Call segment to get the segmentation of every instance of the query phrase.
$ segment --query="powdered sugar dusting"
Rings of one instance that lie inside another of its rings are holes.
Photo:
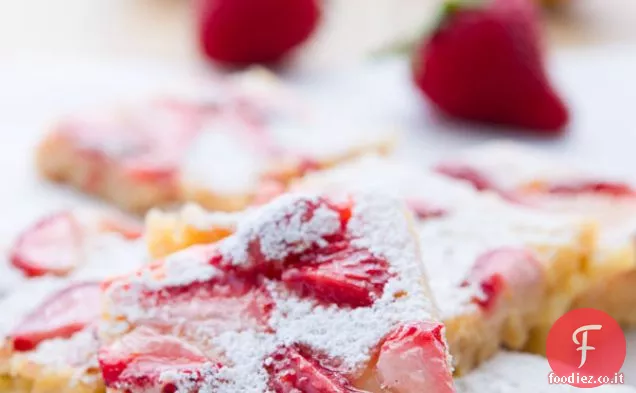
[[[99,216],[85,212],[74,212],[86,230],[81,239],[82,264],[68,275],[64,277],[44,277],[28,279],[22,277],[20,286],[12,289],[8,296],[0,301],[0,307],[3,311],[3,316],[0,320],[0,335],[6,337],[24,318],[55,293],[75,283],[100,281],[118,275],[129,273],[139,268],[148,259],[143,240],[130,241],[117,233],[99,233],[95,221]],[[94,327],[88,327],[68,338],[62,338],[43,340],[35,350],[28,352],[12,353],[7,365],[16,373],[36,367],[44,372],[67,377],[71,385],[82,384],[91,386],[99,382],[97,359],[98,344]]]
[[[66,281],[58,278],[42,278],[35,280],[30,280],[23,283],[20,287],[20,289],[15,291],[0,301],[0,308],[3,314],[0,320],[0,335],[5,336],[18,324],[18,322],[45,300],[50,295],[66,286]]]
[[[561,247],[577,245],[582,225],[581,221],[565,216],[561,217],[507,204],[492,196],[484,195],[441,219],[421,222],[418,226],[418,233],[423,250],[423,259],[431,279],[430,283],[433,294],[439,305],[444,318],[448,318],[461,315],[475,308],[470,299],[480,294],[480,289],[461,285],[467,279],[478,257],[487,252],[504,247],[514,247],[531,249],[540,248],[546,252],[538,259],[547,264],[551,259],[551,254]]]
[[[199,393],[214,393],[218,391],[219,371],[217,367],[211,363],[205,363],[198,369],[196,374],[188,373],[181,373],[171,370],[167,370],[162,372],[159,378],[159,384],[171,384],[175,386],[177,393],[184,393],[196,391]]]
[[[319,205],[319,198],[315,196],[284,195],[261,209],[258,213],[253,214],[240,224],[235,234],[220,245],[221,252],[229,257],[236,264],[244,263],[247,259],[247,248],[253,240],[258,238],[263,256],[271,260],[282,260],[291,252],[301,252],[315,244],[323,245],[325,236],[336,233],[340,227],[340,219],[336,212],[323,206]],[[314,210],[313,205],[318,206]]]
[[[569,393],[580,392],[579,388],[566,385],[549,385],[548,380],[548,375],[552,371],[547,360],[541,356],[519,353],[503,352],[482,365],[478,369],[455,381],[457,393],[479,393],[483,392],[500,393],[516,392],[523,393]],[[608,393],[618,392],[629,393],[636,392],[633,387],[616,385],[604,385],[595,389]]]
[[[433,208],[440,208],[445,212],[440,217],[419,219],[417,226],[424,263],[431,279],[430,286],[444,318],[450,318],[473,310],[475,306],[471,300],[482,292],[479,288],[464,285],[478,257],[486,252],[503,247],[520,247],[547,246],[552,249],[565,245],[576,244],[582,222],[574,217],[562,216],[513,205],[490,193],[480,193],[468,185],[402,162],[375,156],[366,156],[347,164],[325,171],[311,174],[295,184],[293,189],[337,193],[349,190],[363,190],[390,195],[407,202],[418,202]],[[374,240],[373,244],[383,244]]]
[[[386,158],[371,154],[366,155],[328,170],[311,173],[301,179],[292,185],[292,189],[304,191],[314,191],[332,193],[350,191],[377,192],[390,195],[402,200],[415,201],[422,201],[434,207],[451,208],[475,198],[476,191],[468,185],[450,180],[443,176],[428,172],[423,169],[392,158]]]
[[[48,372],[66,374],[70,372],[72,376],[71,380],[79,382],[90,383],[98,382],[98,374],[94,372],[99,369],[97,358],[99,343],[93,327],[89,327],[66,339],[57,339],[47,340],[41,343],[34,351],[24,354],[18,354],[12,359],[12,363],[20,363],[24,360],[42,367]]]
[[[582,178],[583,174],[572,167],[559,162],[515,143],[507,141],[496,141],[462,152],[462,154],[447,161],[451,164],[466,165],[485,175],[493,184],[502,189],[507,190],[515,189],[524,185],[538,181],[557,181],[561,180],[574,181]]]
[[[300,297],[279,282],[266,280],[266,287],[274,300],[275,305],[268,321],[271,331],[252,330],[227,331],[211,336],[199,331],[195,336],[199,348],[212,349],[211,359],[219,352],[227,359],[212,380],[203,382],[202,391],[214,391],[220,393],[268,392],[267,384],[268,376],[263,366],[268,356],[281,346],[297,344],[305,345],[338,360],[343,371],[354,375],[360,372],[383,337],[399,323],[418,320],[437,321],[437,314],[425,284],[425,274],[411,226],[402,204],[392,198],[357,192],[352,199],[352,212],[345,231],[352,237],[352,247],[362,248],[389,262],[392,275],[384,288],[383,294],[369,307],[348,308],[321,304],[311,298]],[[221,253],[231,258],[233,263],[240,264],[247,260],[247,248],[255,239],[259,240],[261,252],[266,259],[282,260],[291,252],[301,252],[312,245],[319,246],[326,245],[325,237],[341,230],[341,219],[336,210],[328,208],[316,195],[288,194],[245,217],[238,225],[236,233],[218,244]],[[137,295],[135,290],[126,293],[116,284],[108,290],[109,305],[108,314],[124,316],[130,324],[143,323],[145,316],[126,311]],[[205,261],[187,250],[182,255],[191,259],[193,266]],[[187,274],[176,270],[166,274],[178,276],[178,281],[185,284]],[[166,380],[180,380],[180,376],[169,373],[161,377]],[[181,385],[184,392],[189,385],[185,374]],[[140,276],[136,275],[125,282],[126,288]],[[105,329],[114,328],[107,321]],[[117,299],[128,295],[130,299]],[[194,274],[188,279],[196,280]]]
[[[246,136],[241,136],[241,129],[248,126],[237,119],[233,120],[220,118],[215,120],[204,130],[200,133],[192,144],[182,166],[181,173],[184,184],[200,187],[204,187],[218,194],[242,196],[252,192],[262,173],[262,169],[265,164],[262,152],[257,149],[254,143],[245,140]]]

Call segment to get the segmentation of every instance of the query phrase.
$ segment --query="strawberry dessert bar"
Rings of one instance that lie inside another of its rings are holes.
[[[569,282],[567,277],[577,277],[581,266],[581,255],[586,244],[587,228],[565,218],[544,220],[525,210],[512,207],[496,198],[489,198],[476,192],[472,188],[423,170],[375,156],[367,156],[327,171],[315,173],[292,185],[294,190],[318,191],[336,195],[346,190],[370,190],[379,195],[388,193],[405,202],[416,218],[416,231],[420,239],[424,262],[430,276],[432,290],[447,328],[447,335],[457,371],[464,373],[495,352],[502,343],[514,348],[523,347],[531,329],[541,330],[549,317],[540,315],[539,310],[549,305],[559,312],[567,310],[568,298],[563,296],[557,282]],[[208,239],[207,235],[235,229],[231,216],[203,212],[199,209],[190,207],[179,213],[153,213],[147,222],[148,239],[172,238],[171,244],[182,247]],[[169,231],[176,221],[179,231]],[[152,242],[148,246],[155,251],[159,247]]]
[[[105,263],[103,259],[99,259],[100,252],[123,240],[134,240],[141,237],[141,224],[118,213],[106,210],[84,209],[77,208],[52,213],[34,222],[17,237],[10,248],[6,262],[0,266],[0,297],[7,294],[27,280],[45,276],[60,277],[94,276],[112,268],[114,261]]]
[[[496,142],[472,149],[457,157],[444,161],[437,165],[436,170],[450,177],[468,182],[479,190],[495,192],[514,203],[525,204],[532,208],[554,212],[572,214],[592,219],[600,225],[598,243],[588,258],[586,272],[590,279],[595,281],[596,287],[587,290],[577,302],[577,306],[605,309],[621,322],[627,324],[636,324],[636,313],[633,306],[636,302],[636,293],[633,289],[636,283],[636,190],[623,181],[609,178],[603,174],[596,174],[592,171],[585,171],[510,142]]]
[[[97,363],[98,342],[95,329],[100,316],[101,302],[100,282],[112,276],[127,273],[138,268],[147,260],[144,242],[135,239],[139,236],[138,225],[115,215],[94,211],[74,210],[57,213],[41,220],[19,236],[11,252],[11,271],[20,273],[19,278],[0,301],[0,308],[3,312],[0,322],[0,391],[44,393],[61,391],[74,393],[97,392],[103,387]]]
[[[470,370],[497,351],[501,343],[515,350],[524,347],[542,353],[545,338],[552,323],[571,306],[574,290],[583,284],[583,263],[595,236],[595,227],[579,219],[553,214],[542,214],[520,206],[512,205],[493,195],[484,195],[465,185],[407,164],[371,157],[330,170],[310,175],[296,183],[292,188],[336,190],[359,188],[391,193],[405,201],[417,219],[417,229],[426,267],[431,279],[431,288],[446,322],[449,341],[459,375]]]
[[[98,358],[108,392],[277,392],[368,392],[373,393],[454,392],[444,329],[429,293],[419,248],[408,212],[393,198],[356,193],[325,198],[314,194],[287,194],[240,217],[231,235],[211,244],[193,246],[152,263],[133,274],[113,280],[105,286],[105,303],[100,335],[103,342]]]
[[[94,281],[82,281],[74,282],[53,278],[43,278],[27,282],[0,302],[4,314],[0,326],[0,391],[14,393],[59,392],[80,393],[97,392],[103,389],[96,358],[98,350],[98,343],[95,328],[99,318],[101,292],[99,283]]]
[[[256,192],[267,186],[274,189],[289,180],[310,170],[326,167],[366,151],[385,151],[391,149],[393,134],[388,132],[334,123],[320,117],[309,103],[304,103],[271,75],[261,70],[251,70],[241,75],[222,80],[206,89],[214,91],[213,96],[208,92],[197,97],[174,94],[173,98],[160,99],[111,111],[70,117],[62,121],[45,137],[37,152],[37,167],[46,178],[70,184],[86,192],[97,195],[129,211],[143,213],[152,207],[191,199],[213,210],[239,210],[257,197]]]

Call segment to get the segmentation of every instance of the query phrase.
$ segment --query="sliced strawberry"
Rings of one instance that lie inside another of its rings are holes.
[[[470,184],[478,191],[491,191],[498,194],[502,198],[511,203],[527,205],[530,203],[519,194],[512,190],[507,190],[502,188],[493,182],[483,173],[477,169],[467,165],[454,163],[442,163],[433,168],[435,171],[441,174],[457,180],[464,181]]]
[[[117,302],[119,298],[125,299],[130,296],[130,290],[139,298],[139,305],[142,309],[153,310],[158,308],[161,312],[153,312],[154,317],[146,323],[159,328],[166,328],[181,321],[190,321],[194,325],[205,325],[207,331],[219,333],[230,330],[243,330],[248,328],[263,331],[269,329],[267,324],[274,302],[269,292],[261,284],[257,272],[226,265],[221,254],[216,253],[216,245],[204,245],[191,248],[167,259],[150,263],[136,274],[145,277],[151,277],[159,282],[168,279],[167,274],[177,274],[181,272],[192,275],[192,281],[168,283],[164,286],[145,288],[140,289],[129,284],[125,277],[107,284],[110,298]],[[211,271],[208,263],[216,266]],[[195,276],[188,271],[194,272],[200,269]],[[213,254],[211,263],[209,254]]]
[[[345,249],[327,257],[316,256],[317,260],[310,264],[300,264],[296,266],[292,266],[283,272],[282,281],[290,288],[302,296],[310,296],[328,304],[336,304],[342,306],[358,307],[369,306],[382,295],[386,283],[391,276],[388,262],[373,255],[369,251]]]
[[[140,327],[108,346],[101,348],[98,355],[98,359],[106,387],[126,391],[141,391],[147,389],[154,391],[173,392],[177,390],[176,384],[182,381],[187,381],[192,388],[192,392],[196,391],[197,383],[203,382],[203,373],[212,372],[220,367],[219,362],[208,359],[200,350],[175,336],[165,335],[145,327]]]
[[[203,285],[194,284],[183,288],[181,293],[177,294],[173,291],[160,293],[161,298],[150,301],[148,305],[150,308],[160,306],[161,312],[152,323],[158,326],[170,326],[178,321],[189,320],[193,325],[204,326],[207,332],[218,334],[228,331],[239,331],[250,329],[261,331],[269,331],[268,321],[275,304],[269,293],[264,288],[255,288],[243,293],[235,294],[230,287],[217,284],[208,289]]]
[[[445,209],[431,205],[423,201],[416,199],[410,199],[406,201],[407,205],[413,213],[417,219],[421,220],[425,220],[435,218],[439,218],[444,216],[449,213]]]
[[[520,296],[526,296],[529,291],[539,288],[544,276],[544,269],[540,261],[535,257],[533,253],[525,249],[507,248],[493,250],[479,256],[474,265],[469,278],[462,284],[466,286],[477,284],[482,292],[473,299],[474,303],[480,306],[483,310],[488,311],[492,310],[498,302],[504,292],[511,288]]]
[[[142,236],[143,226],[136,222],[132,220],[121,217],[116,217],[108,216],[102,218],[100,222],[100,227],[101,231],[108,232],[114,232],[120,234],[127,239],[132,240],[138,239]]]
[[[73,285],[53,294],[44,302],[32,312],[26,316],[10,334],[14,349],[18,351],[26,351],[34,349],[40,343],[45,340],[57,338],[67,338],[98,320],[101,303],[101,292],[99,283],[82,283]]]
[[[495,190],[497,187],[493,184],[491,180],[486,177],[487,176],[474,168],[466,165],[453,163],[444,163],[437,165],[434,169],[435,171],[443,175],[459,180],[465,181],[472,185],[477,191],[491,190]]]
[[[298,392],[309,393],[349,393],[359,391],[352,387],[350,383],[345,376],[330,369],[322,366],[318,360],[310,356],[307,352],[296,347],[282,347],[277,350],[266,359],[264,364],[265,368],[269,374],[269,388],[278,393],[294,393]]]
[[[319,250],[329,248],[335,243],[340,242],[345,238],[346,226],[351,215],[351,205],[349,201],[338,204],[324,198],[298,198],[292,202],[293,208],[285,205],[278,211],[272,212],[271,218],[265,223],[266,227],[255,233],[249,241],[248,250],[251,266],[266,276],[275,278],[279,277],[284,266],[304,257],[313,257]],[[339,228],[335,228],[322,222],[323,216],[330,216],[327,220],[332,220],[334,213],[338,217],[340,224]],[[268,237],[262,238],[265,232]],[[275,249],[275,253],[267,251]]]
[[[632,187],[625,183],[601,181],[592,181],[588,182],[556,183],[550,183],[547,192],[555,194],[571,195],[586,194],[591,194],[604,195],[612,197],[632,197],[636,196],[636,191]]]
[[[205,104],[188,102],[175,99],[164,99],[107,113],[70,119],[60,127],[65,136],[75,143],[80,153],[84,154],[103,167],[103,160],[112,161],[124,169],[128,175],[141,182],[159,183],[163,182],[172,183],[177,175],[178,166],[192,141],[201,129],[205,117],[215,115]],[[88,179],[94,184],[100,179]]]
[[[81,246],[82,228],[72,213],[65,211],[46,217],[27,229],[17,240],[12,249],[10,256],[11,263],[17,268],[22,270],[24,274],[30,277],[41,276],[47,274],[64,275],[71,271],[81,262],[82,252]]]
[[[377,371],[382,387],[394,393],[429,392],[441,393],[448,392],[454,392],[451,368],[447,361],[447,346],[443,338],[443,324],[428,322],[413,322],[400,325],[386,337],[380,348],[377,364]]]

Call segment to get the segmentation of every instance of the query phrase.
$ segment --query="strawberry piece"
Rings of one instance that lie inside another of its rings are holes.
[[[168,372],[179,381],[187,381],[193,388],[204,379],[203,372],[220,368],[220,363],[209,360],[197,348],[174,336],[164,335],[146,327],[140,327],[108,346],[101,348],[98,355],[98,359],[103,378],[108,388],[136,391],[147,389],[164,392],[173,392],[177,390],[176,381],[167,379],[163,373]]]
[[[369,306],[382,295],[386,283],[391,276],[388,262],[362,250],[354,251],[346,249],[325,257],[317,254],[313,263],[290,267],[282,273],[281,279],[288,287],[302,296],[310,296],[328,304],[336,304],[341,306],[360,307]],[[314,259],[311,254],[303,256],[309,260]]]
[[[504,292],[510,288],[514,288],[515,292],[521,296],[527,296],[528,292],[539,287],[544,277],[544,269],[540,261],[529,250],[510,248],[501,248],[484,253],[478,257],[470,274],[470,278],[461,285],[466,286],[477,284],[482,294],[473,298],[473,302],[487,312],[493,310]]]
[[[485,175],[476,169],[466,165],[450,163],[444,163],[437,165],[434,169],[435,171],[443,175],[459,180],[465,181],[472,185],[477,191],[496,190],[497,188]]]
[[[10,254],[11,263],[29,277],[41,276],[46,274],[65,275],[76,267],[81,261],[81,241],[82,231],[80,225],[71,212],[61,212],[42,219],[29,228],[19,237],[14,245]]]
[[[158,327],[168,327],[177,321],[188,320],[192,326],[204,326],[207,332],[219,334],[228,331],[240,331],[250,329],[260,331],[269,331],[268,322],[275,303],[268,292],[262,288],[254,288],[242,293],[233,293],[236,289],[229,285],[207,282],[209,283],[196,283],[186,287],[167,289],[147,297],[143,301],[143,305],[151,308],[159,306],[161,310],[154,321],[148,322]]]
[[[566,195],[587,194],[592,194],[605,195],[613,197],[632,197],[636,196],[636,191],[628,185],[623,183],[598,181],[592,181],[588,182],[566,183],[551,183],[548,188],[549,193]]]
[[[258,272],[229,265],[218,252],[214,244],[205,246],[195,246],[165,260],[161,260],[150,263],[136,274],[141,276],[152,277],[157,280],[164,280],[169,270],[191,269],[195,272],[199,263],[202,274],[192,277],[192,281],[170,284],[164,286],[139,288],[129,285],[127,277],[123,277],[103,284],[115,303],[132,296],[138,297],[139,306],[144,310],[153,310],[151,319],[143,322],[158,329],[168,329],[181,321],[188,321],[187,325],[194,327],[203,325],[210,334],[251,329],[262,331],[269,331],[268,322],[274,303],[270,293],[261,284]],[[216,268],[209,271],[208,263]],[[204,278],[205,273],[210,277]]]
[[[99,283],[82,283],[70,286],[52,295],[31,313],[26,316],[10,334],[13,347],[16,351],[28,351],[34,349],[43,341],[56,338],[67,338],[80,331],[97,321],[101,304],[101,292]]]
[[[79,153],[85,155],[97,163],[94,173],[87,180],[89,185],[99,181],[100,169],[106,161],[112,161],[126,170],[126,174],[141,182],[170,183],[174,181],[179,164],[193,139],[201,129],[203,123],[208,116],[214,115],[214,111],[203,104],[196,104],[174,100],[157,100],[143,106],[131,108],[115,113],[108,113],[98,116],[69,119],[60,127],[65,137],[71,140],[78,148]]]
[[[457,180],[464,181],[470,184],[478,191],[491,191],[498,194],[502,198],[511,203],[518,204],[527,205],[531,204],[522,195],[512,190],[506,190],[493,183],[485,174],[474,168],[467,165],[451,163],[442,163],[433,168],[435,171],[441,174]]]
[[[240,65],[256,63],[270,63],[278,61],[293,49],[306,40],[317,27],[321,12],[319,1],[315,0],[263,0],[259,1],[243,0],[197,0],[196,9],[198,20],[198,34],[200,47],[204,55],[215,61]]]
[[[295,201],[293,209],[281,210],[277,218],[267,225],[272,227],[268,232],[291,233],[291,236],[276,236],[273,240],[265,239],[265,243],[268,247],[287,250],[274,260],[268,257],[262,246],[263,239],[256,232],[249,243],[250,267],[258,273],[271,278],[279,278],[284,268],[289,265],[296,264],[304,260],[311,259],[320,255],[324,256],[341,249],[342,245],[347,246],[343,241],[348,221],[351,216],[351,207],[349,201],[341,204],[337,204],[323,198],[316,199],[306,199],[302,198]],[[315,239],[308,241],[299,239],[297,226],[306,224],[319,215],[328,211],[335,213],[338,217],[340,224],[339,228],[331,228],[318,235],[322,228],[315,230]]]
[[[139,238],[142,236],[143,228],[140,224],[131,220],[120,217],[112,217],[108,216],[106,217],[102,217],[100,221],[100,230],[104,232],[113,232],[121,234],[125,238],[129,240],[134,240]]]
[[[423,201],[414,199],[406,200],[406,203],[417,219],[424,220],[435,218],[439,218],[444,216],[449,213],[445,209],[429,205],[429,204]]]
[[[558,133],[567,125],[569,117],[568,110],[552,86],[545,69],[544,56],[542,52],[539,21],[535,2],[528,0],[499,0],[471,2],[459,0],[447,0],[441,22],[433,34],[422,41],[414,54],[413,71],[416,84],[435,106],[448,115],[462,119],[532,129],[547,135]]]
[[[447,361],[447,346],[443,338],[443,324],[428,322],[413,322],[402,324],[387,335],[380,348],[376,367],[382,386],[389,391],[396,393],[425,392],[454,392],[451,368]]]
[[[269,374],[269,388],[278,393],[293,393],[297,392],[312,393],[344,393],[359,392],[355,390],[345,376],[340,374],[333,370],[322,366],[318,360],[312,357],[307,351],[297,347],[282,347],[277,350],[267,358],[264,364],[265,368]]]

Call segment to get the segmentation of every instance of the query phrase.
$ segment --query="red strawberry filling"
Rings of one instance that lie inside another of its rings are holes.
[[[554,194],[565,195],[591,194],[602,195],[613,197],[632,197],[636,196],[636,191],[628,185],[623,183],[598,181],[594,181],[592,182],[583,182],[561,183],[551,183],[547,188],[547,192]]]
[[[57,338],[68,338],[98,320],[101,303],[101,293],[99,283],[83,283],[70,286],[52,295],[36,309],[25,317],[9,335],[16,351],[28,351],[37,347],[42,341]]]
[[[278,393],[293,393],[297,392],[312,393],[346,393],[355,392],[359,390],[353,388],[347,378],[335,371],[321,365],[317,358],[312,357],[308,350],[298,347],[282,347],[277,350],[266,359],[264,365],[269,375],[269,388]]]
[[[494,183],[488,176],[477,169],[467,165],[451,163],[442,163],[434,168],[435,171],[450,178],[466,182],[474,187],[477,191],[491,191],[496,193],[506,201],[517,204],[529,205],[529,201],[524,200],[520,194],[514,190],[505,189]]]
[[[275,304],[271,296],[263,287],[242,288],[237,292],[238,287],[221,283],[204,282],[185,287],[173,288],[147,295],[142,300],[141,306],[151,309],[159,307],[162,311],[144,323],[160,328],[168,328],[179,321],[186,321],[187,328],[195,329],[200,326],[204,326],[207,332],[211,334],[229,331],[242,331],[248,329],[263,331],[269,330],[268,321]]]
[[[444,216],[449,213],[445,209],[431,205],[421,200],[415,199],[411,199],[406,201],[407,205],[413,213],[417,219],[421,220],[425,220],[435,218],[439,218]]]
[[[497,188],[487,176],[476,169],[466,165],[449,163],[444,163],[437,165],[434,169],[435,171],[443,175],[459,180],[465,181],[472,185],[477,191],[496,190]]]
[[[143,227],[137,223],[133,221],[122,218],[116,217],[103,217],[101,220],[99,229],[104,232],[114,232],[120,234],[127,239],[132,240],[139,239],[142,235]]]
[[[388,262],[373,255],[367,251],[344,250],[328,256],[326,260],[318,263],[293,266],[285,270],[282,275],[282,280],[288,287],[302,296],[309,296],[327,304],[337,304],[341,306],[359,307],[370,306],[382,295],[385,284],[391,276]]]
[[[29,277],[41,276],[46,274],[65,275],[76,267],[81,261],[82,253],[81,244],[82,228],[71,212],[61,212],[42,219],[28,229],[18,238],[11,251],[10,256],[11,263]]]
[[[377,362],[377,369],[381,385],[388,391],[396,393],[427,392],[454,392],[452,378],[447,360],[447,346],[443,338],[443,324],[427,322],[414,322],[402,324],[387,335],[380,349]]]
[[[93,118],[73,119],[62,126],[63,133],[78,145],[80,152],[95,161],[112,160],[127,170],[129,175],[141,181],[172,181],[181,160],[191,142],[200,130],[206,117],[214,115],[215,109],[208,106],[173,100],[164,100],[151,103],[145,107],[138,107],[122,113]],[[99,164],[87,181],[94,184],[100,176]]]
[[[523,297],[535,286],[543,280],[544,269],[540,261],[529,251],[524,249],[502,248],[485,253],[478,257],[470,274],[470,278],[465,281],[462,286],[477,285],[482,293],[473,298],[473,302],[478,305],[486,312],[492,311],[501,298],[503,293],[511,287]]]
[[[146,389],[150,391],[173,392],[179,390],[179,384],[189,385],[194,393],[197,382],[201,382],[206,377],[205,373],[212,373],[222,366],[217,360],[209,359],[195,347],[176,337],[159,333],[149,328],[141,327],[126,335],[116,342],[108,346],[103,347],[99,352],[98,359],[104,380],[107,387],[125,391],[133,387],[137,389]]]

